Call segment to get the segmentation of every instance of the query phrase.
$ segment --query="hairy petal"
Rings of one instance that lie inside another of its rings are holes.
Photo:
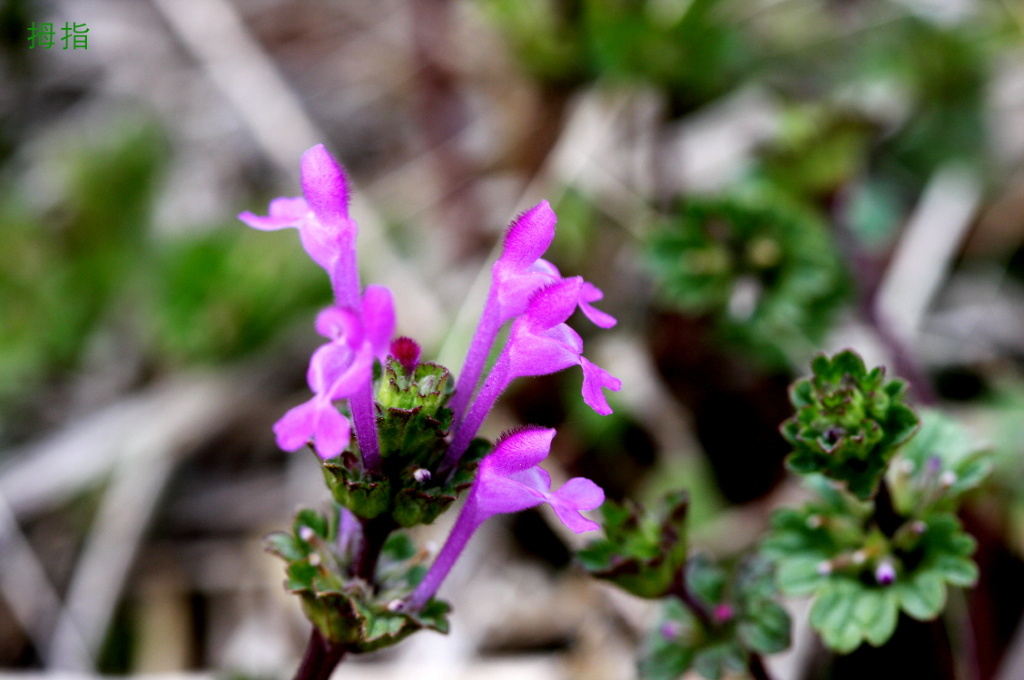
[[[536,427],[525,427],[506,432],[497,442],[495,448],[480,464],[481,470],[496,474],[509,475],[535,466],[545,459],[550,449],[551,443],[556,433],[556,429]]]
[[[349,193],[347,181],[343,169],[321,143],[304,152],[301,161],[301,172],[303,193],[312,211],[320,221],[336,229],[347,228],[349,223],[348,208]]]
[[[583,282],[583,278],[578,276],[560,280],[541,289],[533,295],[524,316],[533,328],[550,328],[566,321],[572,314],[578,304],[579,292]]]
[[[543,201],[521,214],[510,224],[504,240],[503,251],[499,261],[512,269],[521,270],[528,268],[544,254],[554,238],[557,218],[547,201]]]

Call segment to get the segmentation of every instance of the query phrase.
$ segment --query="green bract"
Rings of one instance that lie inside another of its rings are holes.
[[[790,619],[785,610],[775,602],[775,582],[771,564],[756,557],[740,562],[728,571],[703,554],[697,554],[688,561],[685,571],[685,585],[691,600],[687,605],[675,597],[666,600],[661,622],[648,641],[639,667],[641,677],[647,680],[674,680],[691,667],[707,679],[718,680],[727,671],[742,671],[748,667],[751,653],[772,654],[786,648],[790,642]]]
[[[405,527],[430,523],[456,500],[459,494],[471,485],[478,461],[490,450],[491,444],[481,439],[474,440],[455,471],[451,475],[434,474],[448,447],[446,438],[453,415],[446,405],[451,394],[450,373],[441,365],[420,362],[410,373],[393,357],[389,357],[378,382],[376,400],[380,410],[377,422],[382,463],[381,475],[364,471],[358,449],[345,451],[340,457],[321,462],[325,478],[337,502],[363,519],[372,519],[388,513],[397,525]]]
[[[652,239],[649,257],[668,300],[690,313],[711,315],[722,336],[772,363],[787,363],[787,357],[805,353],[810,342],[817,341],[828,327],[832,314],[846,294],[846,277],[831,240],[821,221],[798,209],[785,209],[783,202],[726,197],[718,199],[688,199]]]
[[[688,496],[683,490],[666,495],[660,512],[645,513],[643,508],[636,504],[620,505],[607,500],[601,508],[605,538],[593,542],[578,553],[578,560],[593,576],[611,581],[623,589],[640,597],[657,598],[665,596],[670,589],[676,574],[686,561],[687,549],[685,527],[688,510]]]
[[[394,605],[408,595],[423,576],[424,569],[415,556],[415,547],[405,534],[392,534],[384,546],[372,584],[351,575],[351,556],[338,545],[338,525],[335,514],[330,518],[306,508],[297,514],[292,533],[274,533],[266,538],[267,549],[287,562],[286,589],[300,596],[303,611],[329,642],[343,645],[352,653],[368,652],[395,644],[417,630],[425,628],[447,633],[447,603],[434,599],[419,611],[407,612]]]
[[[832,479],[845,482],[852,493],[863,500],[872,497],[898,446],[912,436],[919,422],[914,412],[902,402],[906,387],[902,380],[885,381],[885,368],[879,367],[868,372],[862,359],[849,349],[829,358],[821,354],[812,361],[813,377],[795,382],[791,390],[791,400],[798,413],[782,425],[782,434],[794,448],[787,461],[790,468],[799,473],[821,473]]]

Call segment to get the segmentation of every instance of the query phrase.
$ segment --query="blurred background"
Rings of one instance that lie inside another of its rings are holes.
[[[615,498],[649,499],[672,487],[691,489],[691,542],[725,558],[752,547],[773,508],[794,498],[778,426],[791,413],[785,390],[816,351],[851,347],[910,382],[914,402],[954,412],[995,450],[997,471],[964,517],[979,543],[980,586],[954,601],[955,623],[902,625],[893,643],[836,660],[823,654],[797,613],[796,647],[771,663],[780,678],[1023,677],[1024,438],[1024,2],[999,0],[0,0],[0,669],[37,674],[151,673],[266,678],[290,676],[309,630],[296,602],[284,594],[282,564],[261,550],[262,535],[287,525],[296,507],[328,502],[313,459],[276,450],[270,426],[286,409],[306,399],[305,365],[317,341],[311,321],[331,297],[327,278],[303,253],[294,232],[256,233],[234,219],[241,209],[263,213],[271,197],[298,194],[298,161],[304,149],[323,141],[347,167],[354,185],[363,281],[389,285],[397,298],[399,332],[418,339],[426,354],[457,370],[478,316],[503,228],[517,212],[547,198],[560,216],[551,261],[600,285],[619,326],[600,333],[580,320],[589,357],[624,380],[610,417],[597,417],[580,402],[578,371],[518,382],[490,419],[490,435],[520,422],[559,427],[550,466],[554,477],[589,475]],[[342,678],[630,678],[638,642],[654,618],[648,605],[585,579],[570,561],[577,542],[541,511],[491,521],[440,593],[455,605],[451,635],[420,634],[398,648],[343,664]],[[30,46],[30,27],[55,25],[54,47]],[[87,28],[87,47],[61,44],[66,24]],[[956,625],[972,626],[976,644],[965,650]],[[450,517],[423,535],[440,542]]]

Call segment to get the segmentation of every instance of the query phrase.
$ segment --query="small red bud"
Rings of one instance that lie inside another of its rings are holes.
[[[394,340],[391,345],[390,350],[391,355],[400,363],[408,375],[412,374],[418,364],[421,352],[421,348],[415,341],[407,337],[403,336]]]

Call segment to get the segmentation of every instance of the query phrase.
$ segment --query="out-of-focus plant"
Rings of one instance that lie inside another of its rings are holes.
[[[731,196],[714,199],[691,199],[682,201],[677,211],[665,219],[650,241],[648,257],[661,285],[664,298],[687,313],[711,317],[719,333],[736,347],[760,357],[768,364],[785,366],[820,341],[848,290],[845,272],[827,230],[811,213],[794,208],[787,209],[785,201],[753,200]]]
[[[935,618],[945,605],[947,585],[973,586],[979,575],[971,556],[976,545],[955,515],[963,494],[978,485],[988,472],[988,462],[958,425],[936,412],[926,412],[921,420],[901,401],[905,389],[901,380],[885,380],[884,369],[867,370],[859,356],[847,350],[832,357],[819,356],[812,364],[813,377],[796,382],[791,396],[798,413],[781,428],[794,450],[788,461],[791,469],[803,475],[817,498],[798,509],[782,509],[775,514],[763,551],[777,564],[779,586],[787,595],[813,595],[810,622],[829,647],[846,654],[866,642],[878,646],[890,640],[901,611],[918,620]]]
[[[49,373],[74,366],[97,325],[119,305],[129,301],[149,252],[146,228],[154,189],[164,163],[164,149],[159,131],[148,125],[124,125],[116,138],[80,144],[65,153],[60,163],[48,158],[49,176],[62,198],[45,207],[47,214],[39,214],[39,209],[14,198],[15,182],[3,189],[9,199],[0,201],[0,231],[5,246],[0,250],[0,391],[1,397],[45,378]]]
[[[162,244],[155,256],[154,278],[150,306],[152,341],[157,354],[179,363],[186,362],[227,360],[260,348],[277,335],[291,317],[313,309],[329,300],[329,287],[307,267],[304,260],[288,249],[268,242],[285,236],[275,234],[261,238],[256,234],[218,229],[205,234],[178,239]]]

